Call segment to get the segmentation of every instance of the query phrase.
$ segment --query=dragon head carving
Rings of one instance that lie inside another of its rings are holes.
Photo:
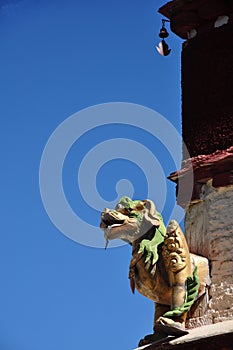
[[[179,335],[186,334],[185,325],[186,316],[189,312],[192,315],[191,307],[202,294],[206,292],[206,288],[209,284],[209,277],[208,260],[190,253],[185,238],[179,225],[175,220],[171,220],[167,228],[165,226],[161,214],[157,212],[154,203],[150,200],[133,200],[128,197],[122,197],[113,210],[106,208],[101,215],[101,222],[100,227],[104,232],[104,236],[106,240],[106,247],[109,240],[118,239],[124,240],[132,245],[132,258],[130,263],[129,276],[131,289],[134,293],[135,288],[142,294],[155,302],[154,333],[147,336],[139,342],[139,346],[148,344],[159,339],[165,335]]]
[[[116,239],[121,239],[127,242],[132,243],[136,240],[144,235],[153,227],[158,228],[161,222],[160,215],[156,210],[154,203],[150,200],[132,200],[126,196],[120,199],[116,206],[114,210],[109,209],[105,208],[101,215],[101,221],[100,228],[104,230],[104,236],[106,241]]]

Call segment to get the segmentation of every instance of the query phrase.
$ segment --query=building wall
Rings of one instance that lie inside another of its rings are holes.
[[[185,220],[185,228],[186,238],[191,252],[204,256],[209,259],[211,271],[211,277],[210,300],[207,304],[205,309],[197,325],[195,320],[190,320],[190,326],[195,326],[203,324],[215,323],[221,321],[233,318],[233,210],[233,186],[228,186],[216,188],[212,187],[210,180],[208,183],[202,186],[202,194],[201,199],[198,203],[191,204],[187,210]]]
[[[226,149],[232,146],[233,136],[233,47],[232,43],[233,31],[233,23],[231,22],[215,29],[213,24],[213,29],[202,33],[184,43],[182,54],[182,121],[183,139],[187,147],[191,157],[203,154],[210,154],[218,150]],[[183,160],[190,156],[183,153]]]

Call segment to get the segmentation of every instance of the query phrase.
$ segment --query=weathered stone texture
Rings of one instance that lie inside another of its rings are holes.
[[[212,282],[210,290],[210,301],[206,303],[206,309],[200,319],[198,324],[204,322],[204,324],[214,323],[233,318],[233,210],[233,186],[229,186],[217,188],[213,188],[210,181],[202,187],[202,200],[190,206],[186,213],[185,226],[186,238],[188,242],[191,252],[205,256],[209,259],[211,268],[211,278]],[[189,320],[191,329],[195,325],[197,319]]]

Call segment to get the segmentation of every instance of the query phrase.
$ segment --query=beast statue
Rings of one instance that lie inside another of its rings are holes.
[[[140,293],[154,301],[155,307],[153,334],[148,335],[139,342],[139,346],[147,344],[169,335],[180,335],[188,333],[185,327],[185,321],[188,313],[192,312],[193,306],[199,297],[205,293],[209,278],[208,262],[207,259],[190,253],[185,238],[179,225],[175,220],[171,220],[167,228],[165,226],[161,214],[157,212],[154,203],[150,200],[132,200],[128,197],[123,197],[116,206],[114,210],[106,208],[101,215],[101,222],[100,226],[104,231],[107,246],[109,240],[117,239],[121,239],[132,245],[132,258],[129,270],[129,276],[131,288],[134,293],[135,287]]]

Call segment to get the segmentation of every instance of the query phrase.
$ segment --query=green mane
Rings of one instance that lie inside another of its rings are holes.
[[[154,236],[151,240],[147,239],[143,239],[140,243],[140,247],[138,252],[139,254],[143,252],[144,250],[146,253],[146,258],[145,262],[149,261],[152,257],[152,263],[153,265],[157,262],[158,258],[158,245],[162,243],[164,240],[166,233],[166,228],[163,221],[162,215],[158,212],[156,210],[156,215],[159,219],[160,223],[159,227],[155,227],[155,232]],[[119,205],[124,208],[130,210],[131,214],[131,215],[136,217],[139,223],[141,223],[142,219],[141,214],[134,210],[134,208],[142,201],[138,200],[132,200],[127,196],[123,196],[120,200],[118,204]]]
[[[164,224],[162,216],[160,213],[156,212],[156,214],[159,218],[160,222],[160,226],[157,228],[155,228],[155,232],[154,236],[151,240],[147,239],[143,239],[140,244],[140,247],[138,253],[143,253],[141,252],[146,251],[146,258],[145,262],[148,262],[152,257],[152,264],[154,265],[157,261],[159,256],[158,255],[158,245],[162,243],[164,241],[166,233],[166,228]]]

